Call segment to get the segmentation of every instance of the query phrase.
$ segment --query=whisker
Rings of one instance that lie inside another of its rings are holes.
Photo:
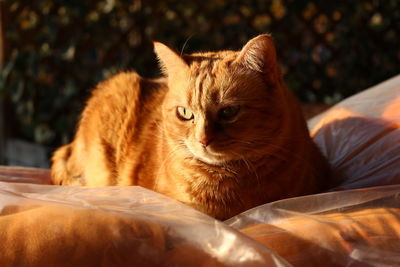
[[[243,157],[241,158],[247,166],[249,171],[251,172],[251,171],[255,174],[256,178],[257,181],[259,185],[261,185],[261,181],[257,171],[256,170],[254,166],[250,161]],[[250,168],[251,166],[251,170]]]
[[[158,182],[164,167],[169,160],[173,158],[173,156],[175,156],[177,151],[181,148],[183,148],[183,147],[182,143],[178,143],[174,145],[168,153],[167,155],[161,164],[158,170],[154,183],[154,188],[157,188],[158,186]]]
[[[182,57],[184,49],[185,49],[185,47],[190,39],[195,35],[193,34],[191,34],[186,40],[183,45],[181,50],[180,55]]]

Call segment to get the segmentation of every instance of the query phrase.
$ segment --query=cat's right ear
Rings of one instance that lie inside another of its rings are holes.
[[[169,77],[175,76],[188,72],[189,68],[188,64],[187,63],[177,52],[165,45],[159,42],[153,41],[154,49],[160,63],[161,68],[164,74]]]
[[[262,73],[272,73],[276,75],[278,63],[277,65],[276,51],[274,43],[270,35],[268,34],[262,34],[247,42],[240,52],[235,62],[236,63],[249,69]]]

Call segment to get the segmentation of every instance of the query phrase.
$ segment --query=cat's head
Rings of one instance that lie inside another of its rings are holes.
[[[251,156],[262,156],[265,148],[279,132],[281,122],[282,111],[285,105],[282,94],[279,89],[280,85],[280,74],[276,59],[276,53],[274,45],[269,35],[260,35],[246,43],[241,51],[227,51],[199,53],[188,55],[180,55],[172,49],[161,43],[155,42],[154,46],[164,72],[168,78],[169,89],[163,104],[163,118],[164,128],[172,148],[209,164],[220,165],[233,160],[245,159]]]

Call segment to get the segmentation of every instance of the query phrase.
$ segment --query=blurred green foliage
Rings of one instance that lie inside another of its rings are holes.
[[[399,73],[400,61],[399,41],[400,31],[400,2],[396,0],[325,1],[283,0],[264,1],[260,0],[242,1],[217,0],[213,1],[185,1],[169,0],[165,1],[115,0],[62,1],[40,0],[31,1],[5,0],[2,5],[5,53],[5,61],[0,78],[0,91],[5,102],[7,115],[5,123],[11,135],[55,147],[71,140],[79,114],[91,88],[99,81],[120,70],[135,69],[142,75],[149,77],[159,75],[156,60],[152,50],[151,40],[159,40],[179,50],[187,40],[184,52],[226,49],[239,49],[250,38],[265,32],[271,33],[276,41],[280,60],[288,85],[302,101],[333,103]]]

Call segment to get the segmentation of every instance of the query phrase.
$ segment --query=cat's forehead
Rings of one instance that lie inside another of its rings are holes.
[[[200,71],[206,69],[215,69],[219,67],[227,67],[236,57],[237,51],[226,51],[211,52],[199,53],[195,53],[188,55],[184,56],[185,60],[189,63],[189,66],[192,71]]]
[[[233,72],[230,66],[232,62],[236,56],[236,52],[232,51],[222,51],[220,52],[212,52],[192,54],[188,59],[189,63],[189,80],[193,83],[197,83],[201,82],[201,86],[206,87],[210,87],[214,85],[220,85],[231,78]]]
[[[218,79],[219,77],[213,74],[210,69],[203,69],[194,75],[191,75],[189,85],[186,89],[186,99],[190,106],[196,106],[200,109],[206,109],[207,106],[212,103],[216,104],[220,103],[222,99],[221,90],[221,85],[219,85]]]
[[[184,76],[180,76],[179,80],[175,80],[170,84],[176,90],[172,90],[176,98],[181,100],[183,104],[199,110],[209,110],[210,107],[215,106],[216,108],[231,104],[237,104],[238,101],[249,98],[248,93],[255,94],[256,85],[260,83],[255,78],[254,71],[249,71],[248,69],[235,67],[232,63],[237,58],[237,52],[233,51],[223,51],[221,52],[212,52],[192,54],[184,56],[185,60],[188,64],[189,68],[189,72],[184,72]]]
[[[199,66],[191,72],[187,88],[186,89],[186,98],[188,103],[202,109],[215,105],[215,106],[224,105],[236,100],[242,93],[237,89],[241,87],[240,84],[244,82],[240,75],[223,65],[222,66],[218,65],[224,62],[218,61],[212,61],[207,63],[203,61],[203,66]]]

